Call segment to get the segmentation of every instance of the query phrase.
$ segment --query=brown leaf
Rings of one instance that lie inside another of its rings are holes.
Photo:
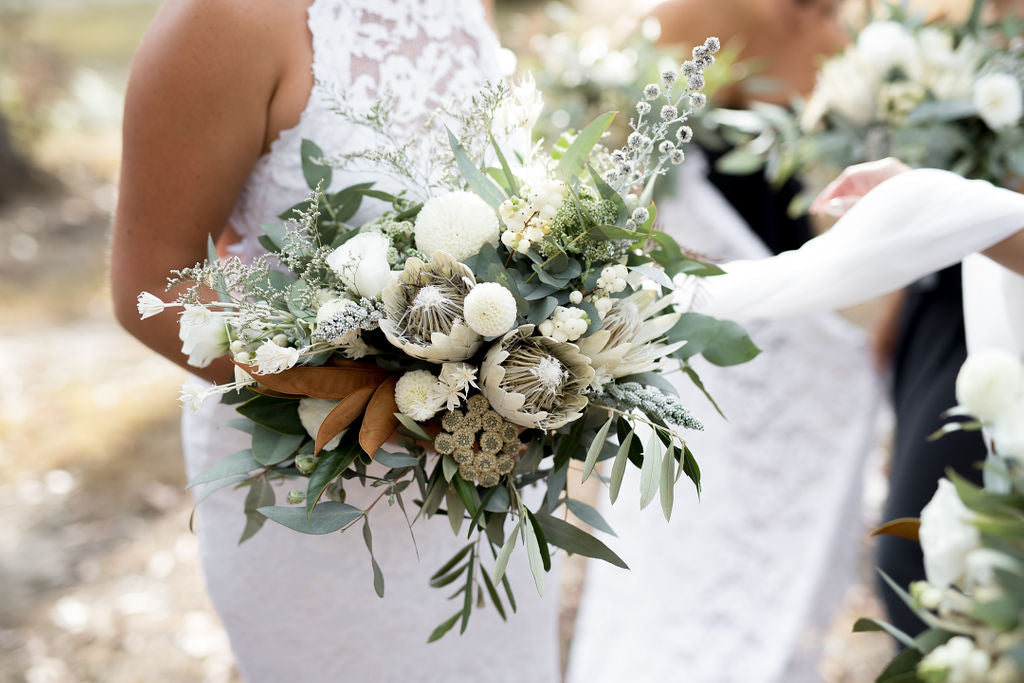
[[[364,420],[360,429],[359,442],[364,451],[372,458],[380,448],[391,436],[397,429],[399,422],[394,414],[397,410],[395,398],[395,389],[398,379],[398,375],[392,375],[380,384],[374,392],[366,409]]]
[[[339,404],[335,406],[322,422],[317,432],[314,455],[318,454],[323,449],[324,445],[353,423],[358,416],[363,413],[364,409],[374,393],[377,385],[369,385],[357,389],[344,398]]]
[[[342,400],[356,390],[367,386],[376,387],[392,373],[372,364],[346,361],[344,365],[316,366],[301,366],[273,374],[256,374],[254,367],[241,364],[242,369],[251,374],[261,385],[278,394],[293,397],[311,397],[332,400]]]
[[[919,542],[919,534],[920,520],[915,518],[899,518],[888,522],[880,526],[871,532],[872,537],[884,534]]]

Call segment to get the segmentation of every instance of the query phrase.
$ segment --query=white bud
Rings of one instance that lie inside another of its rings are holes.
[[[582,293],[578,290],[573,290],[569,295],[569,301],[574,304],[578,304],[582,302],[583,297]]]

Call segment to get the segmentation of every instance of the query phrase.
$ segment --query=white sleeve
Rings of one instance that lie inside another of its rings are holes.
[[[1006,238],[1024,228],[1024,195],[944,171],[925,169],[903,173],[883,183],[862,198],[830,231],[806,243],[802,248],[769,258],[724,263],[726,274],[702,280],[697,310],[718,317],[740,321],[786,317],[842,308],[902,287],[926,274],[945,268]],[[1003,347],[1009,342],[1024,350],[1024,279],[981,256],[981,261],[967,269],[967,315],[974,340],[999,338]],[[991,305],[997,292],[1002,308],[996,311]]]

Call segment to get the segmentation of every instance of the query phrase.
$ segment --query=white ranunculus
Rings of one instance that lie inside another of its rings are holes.
[[[399,412],[417,421],[425,421],[433,417],[442,406],[442,400],[439,396],[439,381],[436,376],[426,370],[413,370],[405,373],[397,382],[395,388],[395,399]]]
[[[299,361],[299,350],[294,348],[281,346],[269,339],[257,348],[255,354],[255,365],[259,374],[275,374],[291,368]]]
[[[390,275],[390,268],[387,258],[390,243],[386,236],[379,233],[368,232],[358,234],[333,251],[327,258],[327,263],[338,275],[347,287],[353,294],[373,299],[378,298]]]
[[[942,588],[958,583],[965,577],[967,554],[981,547],[979,530],[970,523],[975,517],[960,499],[953,484],[946,478],[939,480],[937,491],[921,512],[920,519],[919,539],[924,557],[925,573],[930,584]]]
[[[1019,359],[1009,352],[997,349],[988,349],[970,354],[962,366],[957,376],[955,388],[958,407],[970,415],[985,423],[996,422],[1002,414],[1014,407],[1024,391],[1024,367]]]
[[[304,398],[299,400],[298,411],[298,416],[307,433],[315,440],[320,427],[327,416],[340,401],[335,401],[313,398]],[[344,431],[327,442],[323,450],[329,451],[337,448]]]
[[[186,306],[179,322],[179,338],[182,342],[181,352],[188,356],[188,363],[195,367],[206,368],[217,358],[225,354],[229,347],[228,331],[223,317],[201,306]]]
[[[143,292],[138,295],[137,306],[140,317],[143,320],[163,312],[166,305],[163,301],[154,295],[148,292]]]
[[[980,117],[993,131],[1016,125],[1024,112],[1024,96],[1021,89],[1021,84],[1016,77],[1005,73],[989,73],[980,77],[974,85],[973,102],[978,111]]]
[[[891,21],[872,22],[861,30],[857,37],[856,52],[862,62],[874,70],[876,74],[884,77],[890,70],[897,68],[903,71],[911,80],[915,80],[920,76],[921,58],[917,42],[901,23]]]
[[[439,251],[447,253],[457,261],[461,261],[478,253],[485,243],[497,246],[499,238],[499,228],[498,219],[494,209],[476,194],[464,191],[455,191],[439,195],[428,200],[421,209],[416,219],[414,232],[417,249],[430,256]]]

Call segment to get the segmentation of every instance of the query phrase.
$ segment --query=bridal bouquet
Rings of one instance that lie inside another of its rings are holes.
[[[949,423],[942,431],[988,429],[995,456],[986,464],[1003,486],[980,489],[951,472],[950,478],[941,480],[934,497],[922,511],[920,520],[895,520],[878,530],[920,540],[927,580],[911,584],[908,593],[885,576],[886,580],[929,627],[915,639],[887,624],[861,618],[854,630],[885,630],[907,648],[893,661],[877,680],[892,681],[1007,683],[1024,680],[1024,508],[1024,472],[1020,464],[1024,454],[1024,367],[1019,358],[1002,351],[987,351],[970,355],[958,375],[956,390],[959,405],[949,413],[967,417],[967,421]]]
[[[614,501],[628,465],[639,467],[644,507],[658,497],[667,518],[673,506],[673,485],[684,474],[699,488],[700,470],[686,442],[685,431],[703,428],[662,374],[672,361],[702,390],[689,360],[699,353],[712,363],[727,365],[750,360],[758,351],[738,325],[685,311],[673,301],[674,278],[713,276],[720,270],[688,256],[655,225],[656,210],[650,199],[655,179],[681,161],[692,133],[685,124],[691,109],[703,105],[702,74],[720,45],[711,37],[685,63],[644,88],[624,147],[608,150],[600,142],[614,115],[606,113],[581,131],[563,133],[548,151],[531,139],[543,103],[531,82],[487,87],[435,149],[439,172],[426,177],[414,175],[409,146],[389,136],[388,104],[383,101],[361,119],[384,145],[356,155],[390,171],[412,190],[391,195],[364,182],[329,194],[333,163],[311,140],[302,142],[302,167],[312,195],[283,215],[288,225],[264,225],[267,255],[250,264],[210,254],[207,261],[174,274],[183,352],[199,368],[228,353],[236,366],[236,382],[210,388],[186,384],[181,399],[193,408],[213,394],[238,407],[233,426],[252,434],[251,448],[222,459],[189,483],[209,491],[225,485],[246,486],[244,542],[269,519],[302,533],[322,534],[346,530],[361,522],[378,593],[383,594],[384,580],[373,554],[368,514],[381,499],[409,510],[412,520],[444,514],[454,534],[466,533],[469,542],[436,572],[430,584],[442,588],[460,581],[459,609],[430,635],[439,639],[459,621],[465,630],[473,605],[489,600],[502,615],[516,604],[504,570],[516,545],[524,546],[539,591],[554,547],[627,566],[603,541],[563,519],[562,506],[595,529],[611,530],[594,508],[569,496],[568,477],[590,478],[600,460],[613,460],[607,484]],[[365,510],[344,502],[350,486],[373,487],[381,492]],[[364,201],[384,202],[386,208],[375,221],[350,223]],[[144,292],[138,306],[144,318],[172,305]],[[271,483],[285,479],[301,482],[280,505]],[[529,510],[522,491],[539,486],[544,500]]]
[[[972,18],[964,25],[927,25],[899,7],[890,8],[890,19],[873,21],[860,30],[853,45],[823,63],[812,96],[797,107],[798,114],[763,103],[753,112],[713,112],[711,117],[745,142],[723,162],[754,168],[766,161],[768,174],[779,182],[810,165],[834,169],[891,156],[915,167],[939,168],[1001,184],[1024,177],[1024,46],[1019,37],[1020,21],[1008,19],[1001,26],[979,26],[981,0],[977,0]]]

